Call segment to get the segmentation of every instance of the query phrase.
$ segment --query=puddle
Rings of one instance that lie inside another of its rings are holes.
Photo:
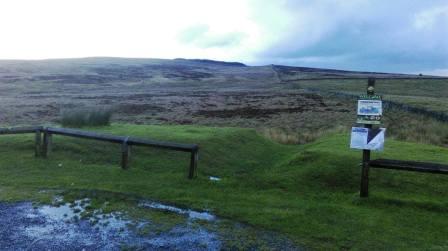
[[[86,211],[85,207],[90,205],[90,199],[84,199],[82,200],[77,200],[73,203],[67,203],[60,205],[55,206],[51,205],[46,205],[42,206],[37,209],[40,214],[52,220],[58,221],[63,220],[78,220],[81,218],[81,214]],[[64,200],[60,195],[53,200],[54,204],[60,203]]]
[[[142,207],[161,210],[167,211],[179,214],[188,216],[189,219],[196,220],[214,221],[217,217],[207,212],[202,212],[190,210],[183,209],[176,207],[163,204],[155,202],[151,202],[145,201],[147,202],[143,202],[139,203],[139,206]]]
[[[180,219],[174,223],[165,222],[164,218],[154,218],[138,219],[131,219],[123,212],[104,213],[101,209],[91,209],[91,201],[87,198],[77,200],[71,203],[64,203],[61,196],[53,198],[54,205],[33,206],[32,202],[12,203],[0,203],[0,244],[1,250],[121,250],[125,249],[138,250],[242,250],[257,250],[261,249],[276,250],[297,250],[291,241],[274,233],[260,231],[229,220],[219,219],[211,213],[185,209],[150,201],[143,201],[137,205],[148,210],[166,211],[181,215]],[[171,215],[167,215],[166,220],[172,219]]]

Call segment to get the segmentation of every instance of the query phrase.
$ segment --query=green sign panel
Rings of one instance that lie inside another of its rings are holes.
[[[378,95],[362,95],[358,97],[357,119],[357,123],[366,124],[380,124],[381,122],[382,114],[383,110],[382,105],[382,97]]]

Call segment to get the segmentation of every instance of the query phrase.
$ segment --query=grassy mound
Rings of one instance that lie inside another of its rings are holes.
[[[151,126],[115,125],[94,130],[120,135],[129,135],[162,140],[200,144],[199,178],[192,181],[186,179],[190,154],[142,147],[133,148],[130,170],[120,170],[120,146],[106,143],[55,136],[53,150],[48,159],[33,158],[33,135],[2,136],[0,143],[0,200],[35,199],[41,197],[39,192],[46,189],[81,190],[100,190],[148,198],[197,209],[209,209],[218,215],[231,218],[257,226],[286,233],[299,244],[312,248],[399,249],[446,249],[448,232],[448,177],[439,175],[381,170],[371,170],[371,198],[360,200],[358,196],[361,152],[348,149],[348,134],[338,134],[327,136],[311,144],[300,146],[281,145],[268,140],[249,129],[182,126]],[[407,143],[389,140],[384,153],[373,156],[380,157],[448,163],[448,149],[427,145]],[[209,180],[209,175],[223,178],[218,182]]]

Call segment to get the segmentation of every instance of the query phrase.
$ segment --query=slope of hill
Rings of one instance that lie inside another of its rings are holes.
[[[434,77],[432,76],[423,76],[408,74],[389,73],[371,72],[353,71],[330,69],[317,68],[303,67],[299,67],[276,65],[272,65],[273,69],[280,74],[283,81],[291,81],[309,79],[352,79],[357,78],[361,79],[371,77],[380,78],[395,79],[406,78],[404,79],[413,78],[419,78]]]
[[[189,124],[248,127],[261,129],[287,131],[293,134],[305,134],[327,129],[334,126],[349,126],[354,122],[355,100],[330,95],[336,92],[355,95],[364,92],[367,77],[374,76],[380,78],[377,82],[378,93],[384,95],[386,99],[429,110],[446,113],[448,105],[444,98],[448,95],[448,79],[428,79],[413,75],[359,72],[272,65],[264,66],[248,66],[235,62],[225,62],[197,59],[177,59],[173,60],[157,59],[113,58],[84,58],[73,59],[24,61],[18,60],[0,61],[0,104],[2,108],[0,115],[0,123],[4,125],[16,125],[50,123],[57,123],[62,112],[80,108],[99,107],[112,108],[115,112],[113,120],[117,122],[130,122],[140,124]]]
[[[263,67],[249,66],[236,62],[225,62],[201,59],[177,59],[173,60],[159,59],[103,58],[82,58],[80,59],[61,59],[26,61],[22,60],[0,60],[0,83],[15,83],[25,81],[45,81],[76,84],[98,84],[119,81],[138,81],[156,79],[161,81],[166,80],[204,80],[221,76],[247,77],[254,79],[267,81],[266,76],[273,78],[272,70],[281,75],[283,81],[306,78],[349,78],[353,77],[364,78],[371,76],[377,77],[394,78],[404,77],[409,78],[416,78],[420,76],[414,75],[396,74],[369,72],[344,71],[340,70],[310,68],[304,67],[295,67],[275,65]]]

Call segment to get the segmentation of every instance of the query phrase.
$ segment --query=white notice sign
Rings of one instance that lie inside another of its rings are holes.
[[[360,127],[352,127],[351,137],[350,148],[356,149],[369,150],[377,150],[381,151],[384,147],[385,135],[386,128],[372,129]]]

